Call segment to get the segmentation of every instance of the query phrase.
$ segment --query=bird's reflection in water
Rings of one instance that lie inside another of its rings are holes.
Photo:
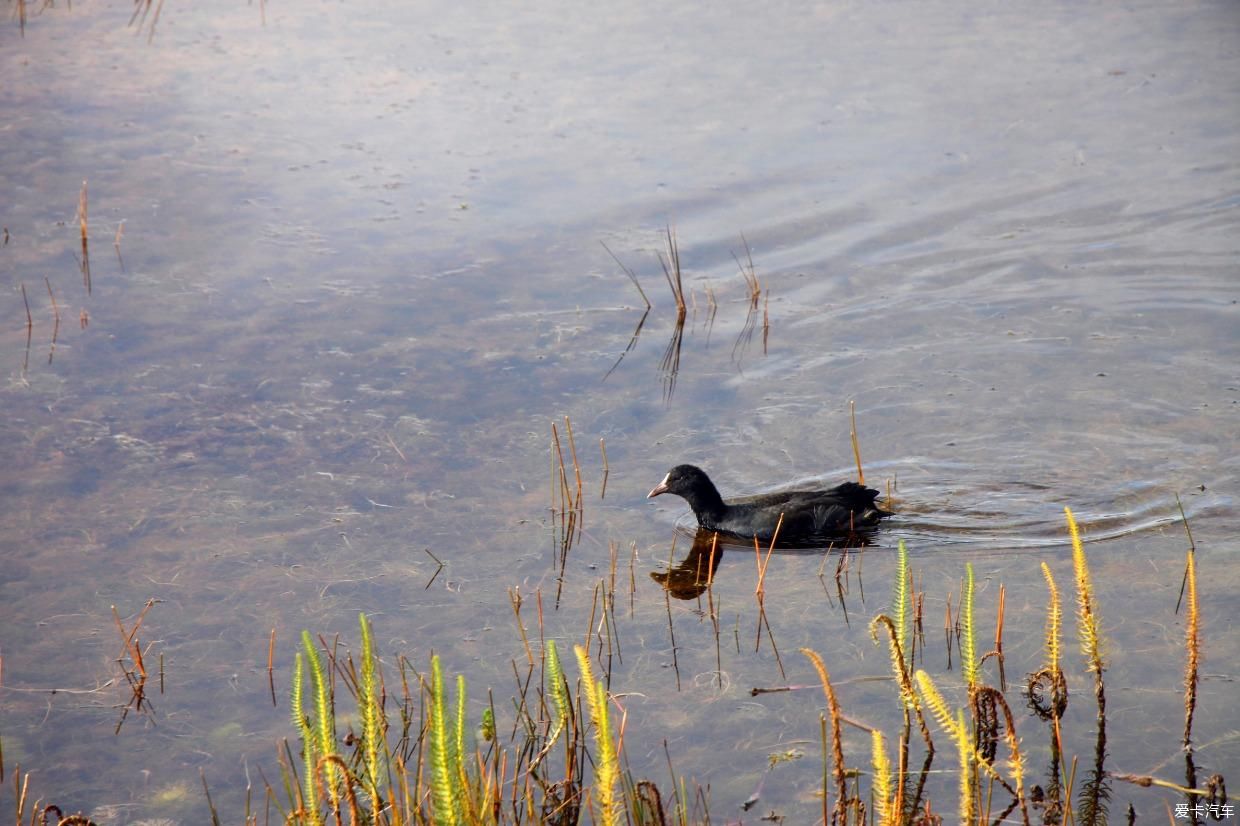
[[[712,583],[724,551],[717,532],[699,529],[694,536],[693,543],[686,557],[679,563],[663,571],[651,571],[650,576],[664,588],[672,597],[683,600],[691,600],[703,593]]]
[[[650,577],[664,588],[672,598],[689,601],[699,596],[711,586],[725,551],[745,551],[744,545],[737,544],[737,539],[704,529],[697,529],[688,553],[681,561],[663,570],[650,572]],[[776,547],[776,553],[807,553],[820,552],[828,555],[833,551],[844,551],[863,548],[871,544],[872,532],[849,532],[821,549]],[[846,588],[841,580],[848,577],[848,554],[840,556],[834,575],[836,580],[838,596],[842,599]],[[758,550],[764,557],[769,550],[764,547]],[[676,553],[674,538],[672,554]]]

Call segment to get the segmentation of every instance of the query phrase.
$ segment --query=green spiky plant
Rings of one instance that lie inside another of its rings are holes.
[[[321,823],[319,784],[319,773],[321,769],[332,808],[336,809],[339,803],[338,766],[331,758],[336,757],[335,717],[329,682],[316,646],[308,631],[302,631],[303,651],[296,654],[295,659],[290,705],[293,721],[302,738],[303,771],[301,781],[301,799],[298,808],[312,825]],[[303,696],[303,662],[311,675],[311,698],[313,705],[313,719],[305,713]]]
[[[457,748],[452,725],[448,718],[446,693],[444,689],[442,670],[438,655],[433,655],[431,660],[430,715],[428,730],[434,822],[438,826],[463,823],[463,809],[460,798],[461,786],[460,753]],[[459,696],[464,697],[463,678],[459,678],[458,685]]]
[[[366,792],[370,799],[372,813],[382,810],[381,776],[386,776],[387,770],[383,762],[386,758],[386,744],[383,733],[383,710],[378,683],[373,642],[365,613],[358,613],[362,645],[362,658],[358,702],[362,730],[360,749],[363,761]]]
[[[897,563],[893,582],[892,615],[879,614],[870,623],[871,638],[877,643],[879,628],[888,630],[889,648],[894,677],[900,688],[903,722],[898,749],[898,782],[894,800],[891,804],[893,818],[900,819],[919,808],[934,755],[934,745],[912,678],[913,657],[909,647],[910,578],[907,549],[902,539],[898,544]],[[914,789],[909,788],[912,776],[908,769],[912,724],[915,718],[927,751]]]
[[[974,571],[971,563],[966,563],[965,567],[966,573],[962,595],[961,612],[962,634],[961,646],[962,672],[966,686],[971,694],[975,691],[979,681],[979,664],[976,656],[974,610]]]
[[[891,616],[895,639],[900,651],[904,652],[907,667],[913,667],[912,656],[908,643],[909,633],[911,597],[909,585],[910,579],[908,561],[908,552],[904,540],[900,539],[897,546],[896,569],[893,579],[893,588]]]

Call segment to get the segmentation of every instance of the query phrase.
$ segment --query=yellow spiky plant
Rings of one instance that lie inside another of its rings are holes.
[[[1185,576],[1185,583],[1187,598],[1186,636],[1185,640],[1187,655],[1185,674],[1185,723],[1183,739],[1184,750],[1190,755],[1190,773],[1188,777],[1190,784],[1196,785],[1195,770],[1191,768],[1192,740],[1192,725],[1197,697],[1200,642],[1199,637],[1199,613],[1195,559],[1195,554],[1191,547],[1187,553]]]
[[[1104,670],[1105,666],[1101,653],[1101,636],[1094,589],[1077,522],[1070,508],[1064,507],[1073,549],[1073,568],[1077,588],[1078,616],[1078,635],[1082,652],[1087,661],[1087,666],[1090,671],[1099,674]]]
[[[616,787],[619,776],[617,753],[612,734],[607,702],[606,686],[596,680],[588,653],[581,645],[575,645],[574,649],[581,672],[582,685],[595,729],[595,741],[597,749],[593,793],[599,805],[599,818],[597,822],[609,826],[618,826],[623,817],[623,811],[616,793]]]
[[[548,740],[553,743],[560,735],[567,724],[570,713],[570,703],[562,668],[558,656],[557,646],[553,639],[548,639],[545,644],[545,675],[547,682],[547,690],[551,697],[555,713],[555,726]]]
[[[1046,627],[1045,631],[1046,659],[1045,668],[1053,673],[1060,672],[1060,648],[1062,616],[1062,606],[1059,591],[1051,570],[1046,563],[1042,561],[1041,569],[1049,590]]]
[[[1071,509],[1064,507],[1073,549],[1073,563],[1077,592],[1078,637],[1088,670],[1094,677],[1094,693],[1098,710],[1094,762],[1091,774],[1087,779],[1082,791],[1078,814],[1083,822],[1105,822],[1108,793],[1104,763],[1106,751],[1106,699],[1104,678],[1105,662],[1101,652],[1102,645],[1100,623],[1092,580],[1078,526]]]
[[[872,757],[871,761],[874,778],[872,788],[877,826],[889,826],[898,822],[898,811],[892,796],[892,779],[891,764],[887,755],[882,732],[874,728],[871,732]]]
[[[973,777],[973,768],[977,760],[971,737],[964,723],[963,712],[954,714],[938,690],[930,676],[922,669],[918,669],[914,675],[919,691],[932,712],[940,727],[956,745],[960,767],[959,817],[962,825],[969,826],[975,822],[977,809],[977,795]],[[980,761],[984,766],[986,761]]]
[[[383,713],[377,677],[373,642],[365,613],[359,613],[359,622],[361,634],[362,658],[359,680],[358,703],[361,725],[362,747],[361,751],[364,765],[366,790],[371,800],[371,811],[377,813],[383,808],[379,777],[387,772],[381,762],[381,755],[386,759],[386,743],[383,733]]]

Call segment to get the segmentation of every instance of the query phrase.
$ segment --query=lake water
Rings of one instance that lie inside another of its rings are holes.
[[[6,771],[31,771],[32,795],[111,824],[205,821],[200,770],[221,813],[239,820],[247,777],[276,776],[277,743],[292,735],[285,698],[296,636],[304,628],[357,647],[356,613],[369,613],[388,668],[401,653],[423,668],[432,650],[502,712],[515,689],[511,662],[524,656],[509,597],[543,598],[545,631],[567,644],[584,639],[615,542],[622,588],[611,684],[628,711],[625,745],[634,774],[667,783],[667,762],[705,786],[721,823],[775,813],[812,823],[821,781],[817,690],[749,697],[750,687],[817,683],[798,646],[822,652],[849,715],[896,735],[899,709],[887,661],[865,626],[888,605],[896,542],[905,539],[926,594],[927,670],[950,685],[941,621],[969,562],[977,573],[980,628],[993,628],[1000,583],[1007,591],[1005,649],[1014,709],[1023,675],[1040,667],[1047,561],[1069,598],[1072,572],[1062,507],[1071,505],[1084,528],[1107,640],[1110,769],[1183,780],[1183,613],[1175,614],[1188,542],[1174,498],[1179,493],[1197,546],[1205,649],[1195,734],[1202,775],[1240,768],[1236,541],[1240,517],[1240,7],[1231,2],[1168,4],[830,3],[477,7],[439,2],[193,4],[172,1],[139,29],[128,3],[58,5],[0,25],[0,382],[0,734]],[[723,646],[701,600],[669,600],[651,575],[686,553],[687,508],[644,495],[677,462],[702,464],[727,495],[854,478],[849,405],[853,401],[867,483],[893,493],[897,512],[852,567],[843,605],[822,552],[776,554],[765,576],[765,625],[759,624],[753,551],[727,550],[713,589]],[[113,605],[128,627],[150,598],[139,638],[164,665],[164,691],[114,733],[127,695]],[[583,529],[559,574],[551,425],[566,444],[570,419],[584,483]],[[1090,690],[1070,625],[1065,630],[1075,735],[1067,753],[1089,758]],[[657,255],[673,228],[690,308],[681,329]],[[1158,818],[1177,797],[1119,784],[1113,805]],[[805,753],[772,771],[756,809],[741,813],[773,753]],[[77,203],[87,180],[89,279],[84,275]],[[952,757],[942,755],[940,813],[952,813]],[[748,247],[763,294],[755,309],[740,269]],[[265,666],[274,627],[279,707],[273,709]],[[867,739],[851,732],[849,763],[866,766]],[[608,250],[633,271],[654,306],[642,322],[646,303]],[[1037,727],[1024,734],[1042,783]]]

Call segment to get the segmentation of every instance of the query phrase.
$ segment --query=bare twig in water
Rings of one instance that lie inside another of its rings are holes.
[[[852,445],[858,472],[858,483],[864,486],[865,482],[860,452],[856,426],[855,413],[855,401],[850,399],[850,440]]]
[[[28,361],[32,335],[33,323],[26,290],[24,282],[20,285],[27,317],[27,338],[22,373],[24,378],[28,367]]]
[[[609,466],[605,446],[604,439],[600,436],[600,449],[603,465],[603,475],[600,494],[600,499],[605,498],[606,487],[609,475]]]
[[[637,289],[646,306],[647,310],[651,309],[652,305],[645,293],[635,273],[619,259],[611,249],[605,243],[600,241],[601,245],[616,262],[627,275]]]
[[[749,290],[750,303],[751,309],[757,309],[762,290],[753,261],[750,247],[743,233],[741,233],[746,259],[743,263],[734,251],[732,255],[737,264]]]
[[[112,606],[114,620],[121,635],[125,651],[117,661],[121,664],[132,693],[117,723],[115,732],[119,732],[130,710],[150,714],[154,711],[145,692],[148,675],[145,665],[144,653],[137,634],[149,609],[159,601],[155,599],[149,599],[138,615],[131,630],[126,628],[116,608]],[[123,663],[126,655],[131,663],[127,666]]]
[[[627,355],[635,346],[645,322],[649,315],[651,309],[647,308],[643,313],[637,324],[625,349],[604,376],[604,381],[618,368],[620,364]]]
[[[89,263],[88,238],[88,194],[87,181],[84,180],[80,191],[78,209],[78,214],[81,242],[81,267],[84,284],[89,296],[92,290]]]
[[[763,334],[762,338],[763,348],[763,356],[767,355],[768,349],[770,327],[769,310],[769,298],[770,292],[768,287],[765,293],[763,301]]]
[[[732,255],[745,282],[749,295],[746,318],[732,350],[732,361],[738,364],[752,342],[757,323],[757,311],[763,291],[753,262],[751,250],[743,232],[741,236],[745,257],[744,261],[733,251]],[[766,353],[767,340],[769,336],[769,315],[764,311],[763,336],[763,352]]]
[[[625,349],[604,376],[604,381],[616,370],[625,357],[635,346],[645,322],[651,310],[652,305],[641,286],[635,273],[619,259],[605,243],[600,242],[604,248],[633,282],[646,306],[646,308],[636,326]]]
[[[443,562],[434,555],[428,548],[424,548],[424,552],[434,560],[437,564],[437,569],[430,579],[424,587],[424,590],[428,589],[445,566]]]
[[[685,301],[679,250],[674,230],[667,224],[665,232],[668,248],[668,253],[666,257],[661,253],[657,254],[672,293],[682,322],[687,312],[687,306]]]
[[[270,690],[273,707],[277,707],[277,702],[274,684],[274,658],[276,638],[276,629],[273,625],[269,639],[268,664],[267,668],[268,672]]]
[[[704,286],[707,302],[706,318],[704,324],[707,330],[707,344],[709,347],[710,337],[718,309],[718,302],[713,287],[708,283]]]
[[[52,303],[54,314],[54,326],[49,353],[48,363],[51,364],[54,358],[60,323],[60,315],[58,305],[54,293],[50,284],[50,280],[45,275],[45,283]]]
[[[668,248],[666,256],[659,252],[658,257],[677,306],[677,317],[672,334],[660,363],[660,368],[664,376],[664,401],[669,401],[674,391],[679,369],[684,326],[687,314],[687,306],[685,302],[680,254],[674,230],[668,225],[665,230]]]
[[[664,400],[669,402],[673,394],[678,376],[681,352],[683,341],[685,315],[682,311],[678,316],[668,343],[660,362],[660,369],[663,375],[664,391]]]
[[[124,227],[125,221],[121,220],[118,225],[114,238],[114,248],[121,271],[125,273],[125,266],[120,247],[124,232]]]

